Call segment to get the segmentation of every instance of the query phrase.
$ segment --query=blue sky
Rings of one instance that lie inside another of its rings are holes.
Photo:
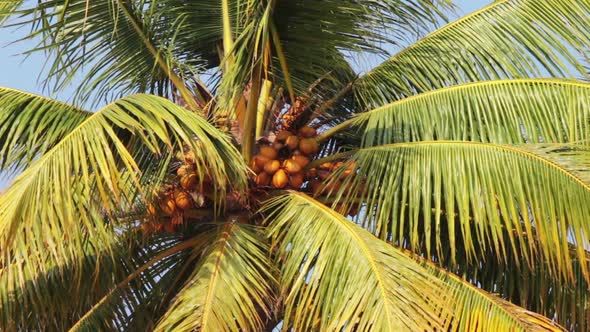
[[[40,83],[38,83],[39,74],[43,69],[45,62],[44,56],[40,53],[36,53],[26,58],[20,54],[33,45],[21,43],[11,44],[11,42],[23,35],[27,31],[18,31],[3,29],[0,32],[0,86],[8,87],[27,91],[44,95],[48,95],[47,91],[43,91]],[[455,2],[460,8],[461,14],[466,14],[478,9],[490,3],[492,0],[456,0]],[[70,101],[73,88],[70,88],[59,94],[51,96],[64,101]],[[4,187],[6,181],[0,180],[0,188]]]

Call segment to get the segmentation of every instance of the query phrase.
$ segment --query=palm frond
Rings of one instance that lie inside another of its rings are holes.
[[[177,296],[173,303],[155,329],[157,331],[261,331],[265,317],[269,315],[269,305],[272,298],[273,276],[271,272],[268,247],[261,236],[260,229],[250,226],[238,224],[232,221],[219,226],[217,239],[204,254],[203,259]]]
[[[590,84],[581,82],[552,79],[526,79],[522,80],[510,80],[488,81],[449,87],[413,96],[356,116],[348,123],[361,130],[362,146],[374,146],[394,143],[427,140],[466,140],[505,144],[520,143],[561,143],[588,142],[590,138],[590,107],[587,101],[590,100]]]
[[[311,0],[298,0],[286,2],[280,1],[276,3],[272,19],[278,36],[278,42],[284,51],[285,59],[294,81],[295,90],[300,94],[319,77],[327,75],[331,72],[347,71],[349,66],[341,53],[361,52],[376,53],[380,55],[388,55],[384,48],[388,44],[398,45],[404,43],[409,36],[417,37],[431,30],[437,23],[445,18],[443,12],[450,6],[444,1],[365,1],[361,4],[354,1],[331,0],[319,2]],[[276,59],[273,72],[280,79],[282,70]],[[343,86],[352,81],[351,77],[335,85]],[[329,78],[336,81],[339,77],[335,75]],[[321,47],[309,47],[309,45],[321,45]]]
[[[460,258],[457,266],[449,261],[437,261],[437,264],[447,267],[457,274],[462,276],[472,284],[489,292],[497,293],[501,297],[532,311],[551,318],[569,331],[587,331],[589,326],[587,320],[590,309],[587,304],[590,297],[588,284],[584,279],[579,261],[575,258],[576,253],[573,247],[572,254],[573,268],[576,282],[568,285],[551,274],[546,264],[537,264],[530,268],[525,265],[515,268],[518,264],[519,257],[513,257],[512,253],[508,253],[509,257],[502,263],[493,250],[487,250],[487,260],[476,262],[471,264]]]
[[[552,77],[570,77],[586,73],[576,54],[586,44],[590,34],[587,27],[590,23],[590,2],[586,0],[562,0],[548,1],[514,0],[500,0],[483,9],[460,19],[436,31],[401,51],[372,70],[356,82],[354,90],[362,106],[368,108],[381,106],[396,100],[430,90],[457,84],[493,79],[541,77],[548,74]]]
[[[5,88],[0,88],[0,170],[4,171],[11,170],[18,170],[28,166],[36,158],[45,153],[92,114],[79,108],[47,98],[21,91]]]
[[[506,302],[482,291],[451,274],[435,267],[407,252],[388,245],[334,211],[305,195],[298,193],[291,193],[273,200],[265,209],[272,211],[268,218],[271,235],[276,244],[282,268],[280,281],[286,300],[284,326],[295,330],[316,331],[323,330],[364,331],[425,330],[482,331],[491,330],[540,331],[560,331],[559,327],[553,324],[547,319]]]
[[[165,312],[165,308],[169,305],[173,295],[181,289],[183,277],[188,277],[187,272],[192,268],[199,257],[198,253],[208,246],[214,240],[213,233],[208,230],[188,239],[173,237],[167,238],[160,235],[138,244],[138,253],[130,257],[124,257],[119,260],[126,275],[115,280],[103,297],[95,301],[90,309],[82,314],[75,323],[71,325],[70,331],[95,331],[104,325],[106,329],[129,330],[141,330],[152,329],[158,319]]]
[[[101,100],[110,100],[129,93],[149,93],[170,97],[177,89],[189,104],[194,103],[192,94],[184,83],[202,72],[200,59],[196,57],[189,57],[177,51],[175,44],[175,32],[183,22],[182,17],[177,21],[163,20],[157,11],[157,1],[132,2],[119,0],[96,1],[76,0],[53,0],[33,4],[25,4],[16,13],[7,13],[16,17],[11,26],[31,28],[32,32],[24,39],[36,42],[41,38],[40,44],[29,52],[40,51],[48,52],[49,63],[46,84],[52,90],[59,91],[72,82],[74,75],[81,72],[85,76],[77,90],[77,96],[82,103],[93,97],[96,103]]]
[[[353,204],[366,203],[366,210],[360,221],[362,225],[383,239],[405,246],[404,239],[406,233],[410,233],[408,247],[415,249],[425,246],[427,258],[434,252],[440,257],[444,256],[443,243],[450,248],[450,259],[455,259],[460,244],[464,255],[471,261],[486,260],[485,249],[492,248],[498,257],[506,257],[509,250],[523,265],[546,264],[553,275],[573,282],[572,262],[569,251],[570,242],[575,245],[578,259],[583,262],[590,229],[587,219],[590,214],[590,151],[586,146],[536,145],[512,146],[454,141],[427,141],[388,145],[358,150],[352,158],[358,168],[354,175],[346,178],[343,182],[335,203]],[[588,267],[582,263],[583,276],[588,279]],[[336,173],[331,181],[343,173]]]
[[[102,243],[115,236],[122,223],[117,217],[138,203],[150,201],[163,180],[158,164],[164,165],[178,152],[188,148],[194,152],[196,165],[202,182],[206,176],[211,176],[218,206],[222,206],[228,189],[244,190],[246,186],[246,167],[241,157],[225,135],[219,132],[204,119],[162,98],[145,95],[137,95],[122,99],[93,114],[17,177],[5,194],[0,197],[0,246],[3,250],[1,262],[6,265],[25,258],[29,268],[46,271],[46,263],[53,262],[60,264],[74,257],[79,257],[85,246]],[[150,163],[155,169],[139,167],[151,159]]]
[[[22,5],[23,0],[0,0],[0,26],[4,23],[17,8]]]
[[[74,259],[63,265],[54,265],[45,272],[27,268],[25,261],[7,266],[13,273],[0,272],[1,296],[0,327],[4,330],[19,329],[26,330],[63,331],[68,329],[91,308],[104,295],[109,294],[111,289],[116,283],[154,258],[183,242],[178,237],[159,235],[144,241],[137,234],[127,233],[112,243],[113,252],[106,251],[107,245],[85,251],[86,256],[82,257],[82,266],[73,268],[78,262]],[[168,274],[177,272],[187,258],[184,253],[176,253],[149,265],[136,280],[130,281],[127,289],[116,293],[116,297],[109,299],[108,310],[103,310],[99,318],[91,321],[95,330],[99,328],[111,330],[121,329],[151,307],[148,301],[152,296],[161,295],[170,285]],[[93,255],[94,250],[102,250],[99,255]]]

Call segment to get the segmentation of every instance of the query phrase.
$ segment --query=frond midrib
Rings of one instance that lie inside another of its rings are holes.
[[[17,89],[6,87],[2,86],[4,87],[0,87],[0,90],[2,90],[27,96],[34,99],[40,99],[65,107],[74,112],[79,113],[86,116],[92,116],[96,112],[92,112],[62,101],[49,98],[45,96]]]
[[[207,294],[205,298],[203,312],[203,316],[201,319],[202,324],[200,328],[204,331],[207,331],[206,327],[208,322],[209,314],[211,310],[213,303],[214,292],[216,291],[220,269],[220,265],[226,249],[234,228],[235,223],[231,222],[224,226],[222,231],[222,235],[217,246],[216,250],[218,250],[217,255],[209,283],[209,287],[207,287]]]
[[[368,115],[385,111],[391,108],[405,104],[413,101],[451,92],[470,89],[475,87],[486,86],[518,85],[529,84],[559,85],[577,87],[590,90],[590,83],[585,83],[585,82],[573,79],[559,78],[526,78],[522,79],[507,79],[473,82],[455,85],[429,91],[419,94],[410,96],[393,102],[388,104],[359,114],[347,121],[353,121]]]

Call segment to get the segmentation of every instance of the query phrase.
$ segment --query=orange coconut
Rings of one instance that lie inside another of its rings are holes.
[[[307,167],[311,161],[310,158],[307,157],[303,155],[293,155],[291,159],[301,166],[303,168]]]
[[[304,138],[300,140],[299,145],[299,150],[303,153],[307,155],[313,155],[319,152],[319,145],[315,138]]]
[[[300,188],[303,184],[304,182],[304,175],[301,173],[295,173],[297,174],[292,174],[290,177],[289,183],[292,187],[296,189]]]
[[[173,215],[176,211],[176,204],[174,200],[170,197],[166,197],[159,205],[160,205],[160,209],[164,214],[169,215]]]
[[[255,181],[258,186],[269,186],[271,182],[271,175],[265,172],[261,172],[256,178]]]
[[[269,146],[263,146],[261,147],[260,148],[260,154],[272,160],[277,159],[278,155],[278,151],[274,148]]]
[[[290,136],[287,138],[285,143],[289,150],[294,150],[298,148],[300,139],[297,136],[293,135],[294,136]]]
[[[181,190],[177,190],[174,194],[174,200],[176,204],[176,206],[182,210],[186,210],[192,208],[193,206],[193,202],[191,196],[186,192]]]
[[[198,179],[196,175],[197,174],[190,173],[186,175],[182,177],[181,176],[180,183],[181,187],[186,190],[194,190],[196,187],[198,183]]]
[[[271,175],[278,171],[281,166],[281,163],[277,160],[272,160],[268,162],[267,162],[265,166],[264,167],[264,171],[269,174]]]
[[[317,132],[315,128],[307,126],[300,128],[299,133],[300,135],[305,138],[311,138],[316,136],[317,134]]]
[[[283,166],[287,173],[292,174],[298,173],[302,171],[302,167],[296,162],[293,160],[285,160],[283,164]]]
[[[274,175],[272,179],[272,183],[273,187],[278,188],[282,188],[286,187],[289,181],[288,178],[287,174],[283,169],[279,169]]]

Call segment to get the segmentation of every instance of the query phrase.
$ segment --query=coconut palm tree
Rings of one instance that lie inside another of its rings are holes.
[[[0,18],[4,27],[26,27],[37,51],[47,54],[46,87],[57,92],[83,75],[72,105],[9,88],[0,88],[0,171],[17,177],[0,197],[0,329],[8,331],[120,330],[133,331],[289,331],[522,331],[589,330],[590,148],[590,86],[585,66],[590,37],[590,0],[501,0],[454,22],[454,6],[449,0],[218,0],[50,0],[38,1],[0,0]],[[104,102],[108,104],[95,112],[86,111]]]

